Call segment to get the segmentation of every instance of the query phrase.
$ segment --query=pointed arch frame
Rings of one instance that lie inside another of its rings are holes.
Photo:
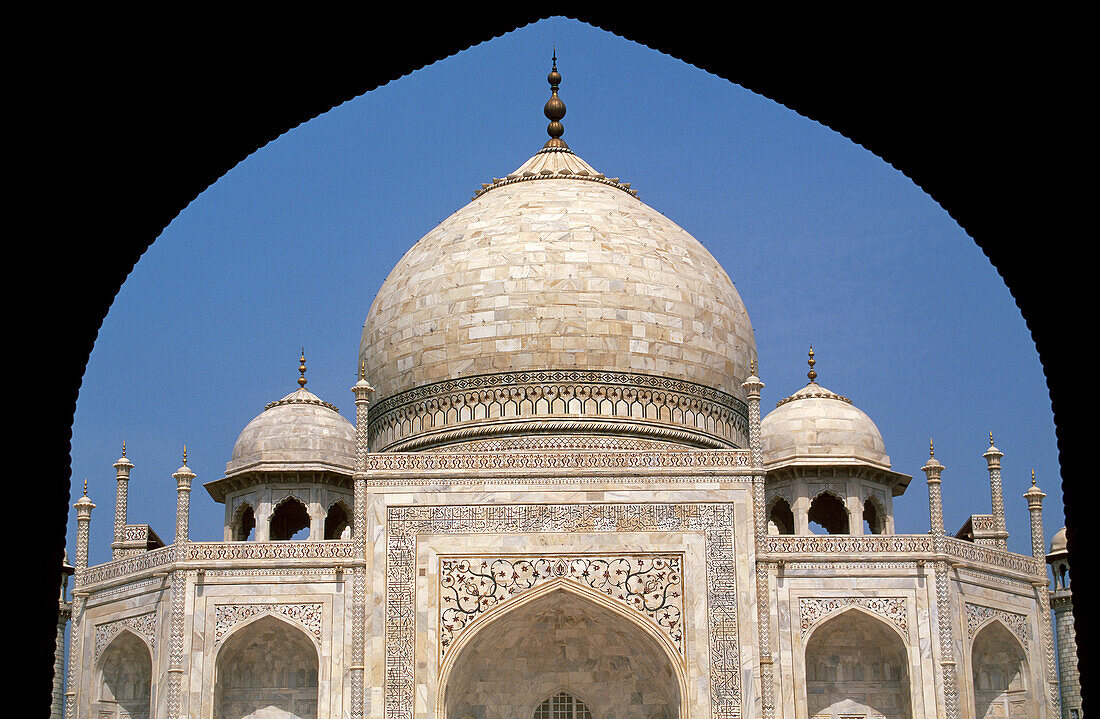
[[[446,690],[455,666],[467,645],[480,633],[514,611],[558,591],[564,591],[604,609],[625,620],[654,640],[671,666],[676,680],[678,695],[677,716],[681,719],[688,719],[687,705],[687,676],[684,661],[670,639],[643,615],[615,600],[607,598],[592,589],[566,579],[558,577],[530,589],[514,599],[498,604],[477,617],[468,625],[449,649],[439,667],[435,717],[439,719],[447,719],[445,706]]]

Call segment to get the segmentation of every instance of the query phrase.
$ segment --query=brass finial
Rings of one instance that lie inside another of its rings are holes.
[[[299,371],[301,375],[297,382],[301,388],[304,388],[307,382],[305,376],[306,368],[304,352],[304,348],[303,346],[300,361]]]
[[[561,121],[566,114],[566,106],[558,96],[558,92],[561,76],[556,67],[556,47],[555,45],[552,60],[552,69],[547,78],[550,85],[552,93],[551,97],[544,106],[544,115],[551,121],[547,127],[547,131],[551,139],[547,141],[543,149],[552,148],[569,148],[561,138],[564,133],[564,128]]]
[[[362,380],[365,379],[365,361],[361,361],[359,369],[359,374],[358,379]]]
[[[86,499],[87,495],[87,479],[85,476],[83,484],[83,495]]]
[[[122,457],[126,457],[126,444],[124,440],[122,443]]]
[[[818,375],[813,369],[816,362],[814,358],[814,352],[811,343],[808,355],[809,356],[808,363],[810,370],[807,375],[809,379],[809,384],[815,383],[816,378]]]
[[[755,359],[750,359],[750,373],[755,376],[757,371],[757,365]]]
[[[1031,471],[1031,484],[1033,488],[1036,484],[1035,470],[1033,468]]]
[[[183,460],[182,462],[185,467],[187,464],[187,449],[186,445],[184,445],[183,452]]]
[[[990,446],[993,446],[994,442],[993,437],[993,432],[991,431],[989,432]]]
[[[934,458],[934,448],[933,443],[931,437],[930,439],[929,445],[930,453],[930,458]]]

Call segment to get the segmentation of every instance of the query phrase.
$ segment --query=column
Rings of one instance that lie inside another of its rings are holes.
[[[351,708],[350,715],[352,719],[363,719],[365,711],[365,655],[366,567],[366,456],[368,448],[368,415],[369,399],[374,390],[365,379],[363,367],[361,366],[357,383],[351,388],[355,397],[356,417],[356,453],[353,479],[354,503],[352,522],[353,530],[354,555],[363,561],[354,568],[352,594],[353,611],[352,638],[352,662],[350,668],[351,695]]]
[[[112,547],[112,558],[118,558],[123,555],[122,544],[125,540],[125,527],[127,523],[127,506],[128,482],[133,464],[126,458],[125,442],[123,442],[122,455],[113,466],[116,470],[116,500],[114,530],[114,535]]]
[[[1035,473],[1032,469],[1031,486],[1023,496],[1027,502],[1030,515],[1030,525],[1032,545],[1032,554],[1039,564],[1041,575],[1033,583],[1036,592],[1039,609],[1040,625],[1045,652],[1049,705],[1053,716],[1060,716],[1060,693],[1053,640],[1053,631],[1050,620],[1051,612],[1048,580],[1046,566],[1046,556],[1042,514],[1042,501],[1046,495],[1036,485]]]
[[[749,443],[753,472],[754,529],[757,556],[764,552],[767,535],[767,521],[765,498],[765,474],[763,466],[760,426],[760,390],[765,386],[756,375],[756,366],[753,360],[750,376],[742,383],[748,401],[749,417]],[[770,646],[770,605],[771,601],[770,576],[771,562],[758,560],[756,568],[756,601],[758,612],[758,636],[761,685],[761,716],[765,719],[773,719],[775,690],[773,678],[773,658]]]
[[[186,560],[189,529],[189,498],[192,482],[196,475],[186,465],[187,458],[185,446],[182,466],[172,475],[177,484],[176,529],[174,548],[174,560],[177,566],[172,570],[171,587],[171,631],[169,655],[167,701],[168,717],[183,719],[182,706],[182,690],[184,667],[184,638],[187,571],[177,567]]]
[[[930,458],[921,469],[926,473],[929,492],[930,522],[933,544],[940,661],[941,669],[940,676],[947,719],[959,719],[959,705],[957,675],[951,621],[953,615],[949,591],[946,540],[942,509],[941,484],[941,473],[945,468],[934,456],[934,450],[930,440]]]
[[[73,505],[77,512],[77,545],[72,608],[72,622],[69,669],[65,699],[65,716],[71,719],[76,716],[77,681],[75,672],[83,650],[83,638],[81,630],[81,622],[84,594],[80,590],[84,582],[84,576],[88,567],[89,526],[92,510],[96,507],[87,496],[87,482],[85,478],[83,496]]]
[[[990,446],[982,456],[986,459],[990,478],[992,511],[998,535],[995,541],[995,545],[998,549],[1007,550],[1008,533],[1006,527],[1001,478],[1001,459],[1004,455],[993,444],[993,435],[990,431]]]

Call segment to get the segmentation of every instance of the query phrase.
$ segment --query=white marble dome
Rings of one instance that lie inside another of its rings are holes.
[[[1063,526],[1052,538],[1049,552],[1051,554],[1068,551],[1067,528]]]
[[[353,471],[355,454],[355,430],[353,425],[340,414],[336,408],[302,387],[279,400],[270,404],[244,428],[237,440],[226,468],[226,477],[252,471],[334,471],[347,475]]]
[[[761,428],[763,460],[768,465],[790,460],[851,459],[861,460],[885,468],[891,466],[880,431],[868,415],[853,405],[849,399],[812,382],[779,403],[776,409],[762,419]]]
[[[450,216],[413,246],[384,281],[368,313],[361,337],[360,360],[369,382],[377,388],[371,419],[406,402],[404,398],[436,396],[473,387],[500,386],[494,378],[518,372],[590,372],[647,377],[627,383],[657,391],[675,384],[729,405],[744,406],[742,383],[756,354],[751,325],[743,303],[727,273],[697,239],[636,197],[629,185],[603,176],[566,148],[544,148],[516,171],[485,186],[470,203]],[[542,375],[541,381],[567,381],[576,375]]]

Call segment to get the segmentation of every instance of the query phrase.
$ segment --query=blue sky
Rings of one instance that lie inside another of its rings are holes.
[[[1048,537],[1064,524],[1052,411],[1036,348],[1008,289],[978,247],[936,202],[886,162],[813,120],[683,62],[576,21],[551,18],[447,58],[333,109],[261,148],[191,202],[142,257],[115,300],[99,333],[80,391],[72,438],[73,502],[86,476],[93,502],[90,563],[109,560],[115,495],[113,467],[124,439],[133,464],[128,521],[149,524],[167,542],[173,542],[176,470],[186,443],[189,465],[198,475],[191,505],[191,539],[221,540],[224,510],[198,485],[222,477],[236,436],[267,403],[295,390],[299,352],[305,347],[310,389],[354,420],[352,395],[360,330],[375,293],[392,267],[414,242],[469,200],[480,185],[515,169],[544,144],[551,49],[556,46],[566,114],[564,140],[595,169],[632,183],[641,199],[698,238],[728,271],[745,303],[756,334],[765,412],[806,383],[806,350],[813,343],[819,384],[848,397],[877,422],[895,470],[915,476],[906,494],[894,501],[897,532],[922,533],[928,530],[927,492],[921,471],[931,437],[945,469],[943,489],[947,530],[953,533],[970,514],[991,511],[984,452],[991,429],[1004,456],[1004,485],[1011,550],[1030,552],[1029,521],[1023,498],[1033,468],[1047,497],[1043,515]],[[75,515],[70,509],[68,547],[75,548]]]

